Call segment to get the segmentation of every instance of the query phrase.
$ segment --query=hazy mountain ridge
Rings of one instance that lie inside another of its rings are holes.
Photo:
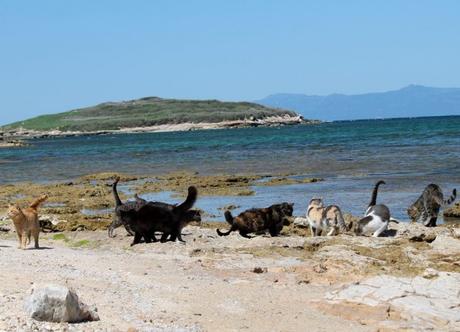
[[[256,102],[266,106],[289,109],[297,112],[308,118],[323,120],[345,120],[364,119],[410,117],[449,115],[460,115],[460,88],[435,88],[416,85],[411,85],[401,89],[385,92],[370,93],[354,95],[334,94],[325,96],[283,93],[270,95]]]

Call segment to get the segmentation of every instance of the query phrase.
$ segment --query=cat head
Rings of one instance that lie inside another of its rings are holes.
[[[312,198],[309,203],[309,206],[320,207],[324,207],[323,200],[322,198]]]
[[[7,216],[12,219],[22,214],[22,211],[19,206],[15,205],[9,205],[7,212]]]
[[[192,222],[196,222],[200,223],[202,219],[201,218],[201,214],[199,210],[188,210],[187,212],[186,210],[184,217],[184,221],[188,223]]]
[[[293,209],[294,203],[288,203],[286,202],[282,204],[282,211],[285,216],[292,216],[293,212]]]

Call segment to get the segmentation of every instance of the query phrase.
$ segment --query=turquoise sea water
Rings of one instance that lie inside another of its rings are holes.
[[[156,174],[180,170],[195,171],[205,174],[234,173],[292,173],[325,178],[324,182],[312,184],[271,187],[255,187],[256,195],[251,197],[200,198],[198,206],[207,208],[220,217],[217,207],[229,203],[241,205],[241,209],[256,206],[267,206],[283,199],[296,202],[296,214],[303,214],[310,196],[321,196],[329,203],[340,204],[344,210],[358,214],[362,213],[368,201],[373,184],[378,179],[384,179],[388,184],[381,189],[380,201],[387,203],[396,217],[404,219],[406,206],[416,199],[425,186],[432,182],[440,184],[446,195],[455,187],[460,188],[460,117],[436,117],[431,118],[374,120],[326,123],[313,126],[296,126],[273,128],[254,128],[147,134],[122,134],[102,136],[39,139],[30,141],[31,147],[16,149],[0,149],[0,183],[12,183],[20,181],[46,181],[65,180],[91,173],[106,171],[114,171],[138,174]],[[162,198],[173,200],[165,192]]]

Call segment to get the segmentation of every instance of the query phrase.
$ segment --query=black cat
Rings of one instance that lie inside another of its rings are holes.
[[[197,198],[197,189],[192,186],[188,188],[188,195],[185,201],[178,206],[155,202],[149,202],[138,209],[120,210],[120,214],[123,221],[125,221],[134,232],[134,239],[131,245],[134,245],[140,242],[143,237],[147,243],[152,241],[156,241],[155,232],[162,232],[161,242],[166,242],[169,235],[172,242],[178,239],[183,242],[181,235],[182,228],[191,221],[201,219],[199,212],[190,210],[194,204]]]

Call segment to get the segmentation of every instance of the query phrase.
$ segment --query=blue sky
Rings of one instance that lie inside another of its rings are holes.
[[[146,96],[202,99],[207,98],[227,100],[256,100],[273,93],[286,92],[314,94],[345,93],[358,93],[396,89],[412,83],[444,87],[460,87],[460,1],[409,1],[307,1],[271,0],[157,1],[93,1],[42,1],[0,0],[0,125],[45,113],[55,113],[111,100],[122,100]]]

